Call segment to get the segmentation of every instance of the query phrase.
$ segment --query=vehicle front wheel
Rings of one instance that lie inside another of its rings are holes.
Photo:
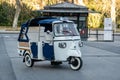
[[[34,65],[34,62],[31,58],[29,54],[28,54],[26,55],[25,56],[25,62],[26,66],[31,67]]]
[[[81,69],[83,62],[82,64],[82,59],[79,57],[72,57],[70,60],[70,65],[71,69],[75,70],[76,71],[80,69]]]

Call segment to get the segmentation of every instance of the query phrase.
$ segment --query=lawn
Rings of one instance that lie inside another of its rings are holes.
[[[15,29],[10,26],[0,26],[0,30],[5,31],[19,31],[20,29],[20,27],[15,28]]]

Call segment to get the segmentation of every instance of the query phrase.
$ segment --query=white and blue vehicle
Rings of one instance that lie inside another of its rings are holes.
[[[82,66],[81,52],[80,47],[81,49],[82,44],[79,33],[78,32],[76,28],[76,26],[73,21],[66,20],[62,20],[55,18],[47,18],[44,17],[40,18],[36,18],[28,21],[21,26],[21,28],[18,39],[18,51],[20,56],[23,56],[23,62],[25,62],[26,66],[31,67],[34,65],[34,62],[41,61],[45,61],[47,60],[51,62],[51,65],[59,65],[63,63],[61,62],[68,62],[71,68],[71,69],[75,70],[79,70]]]

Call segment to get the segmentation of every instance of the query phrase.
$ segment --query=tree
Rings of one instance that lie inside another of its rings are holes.
[[[84,0],[75,0],[71,2],[75,2],[73,3],[80,5],[85,5],[83,1]]]
[[[116,31],[116,13],[115,6],[116,0],[112,0],[111,7],[111,13],[112,23],[114,31]]]
[[[116,27],[120,28],[120,0],[116,0],[116,22],[118,26]]]
[[[20,0],[16,0],[16,10],[13,23],[13,28],[16,28],[17,26],[18,20],[21,10],[22,4],[21,6],[21,1]]]
[[[101,14],[97,13],[91,14],[93,13],[89,14],[88,21],[88,27],[91,28],[99,28],[102,21],[101,20]]]

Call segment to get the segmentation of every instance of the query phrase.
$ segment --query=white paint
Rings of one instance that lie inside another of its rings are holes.
[[[74,39],[74,38],[73,36],[71,39],[70,41],[63,41],[59,38],[61,41],[55,41],[54,44],[54,48],[55,60],[58,61],[66,61],[69,56],[74,56],[81,57],[81,52],[79,47],[78,44],[80,40],[80,38],[76,38],[79,40],[76,41],[72,40],[72,38]],[[66,48],[61,48],[59,47],[59,43],[66,43]],[[67,39],[65,40],[70,40],[66,38],[68,37],[63,37]],[[57,38],[57,40],[58,40],[58,39]]]
[[[43,60],[44,60],[43,51],[42,45],[42,41],[38,42],[38,59]]]

